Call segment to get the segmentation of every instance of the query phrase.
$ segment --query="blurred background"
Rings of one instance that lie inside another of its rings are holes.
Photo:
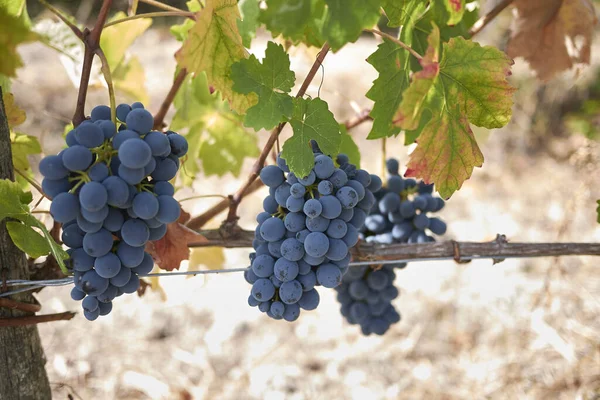
[[[275,321],[246,305],[250,287],[240,274],[161,278],[142,298],[133,295],[120,297],[110,315],[90,323],[79,314],[72,320],[39,325],[55,399],[357,399],[600,399],[600,261],[589,256],[533,259],[510,259],[493,266],[490,259],[458,265],[453,262],[417,262],[399,272],[396,284],[402,295],[393,303],[403,318],[382,337],[365,337],[341,317],[334,291],[321,288],[321,304],[316,311],[304,312],[295,323]],[[446,238],[464,241],[489,241],[502,232],[511,241],[549,241],[600,242],[600,227],[595,220],[596,199],[600,199],[600,42],[594,41],[592,65],[578,73],[567,73],[545,84],[538,81],[524,61],[517,59],[510,82],[517,87],[512,122],[505,128],[492,131],[473,128],[485,158],[484,167],[475,169],[472,178],[449,200],[440,217],[448,223]],[[73,114],[77,92],[73,72],[55,51],[38,43],[19,47],[26,67],[21,68],[11,90],[29,118],[19,131],[38,136],[47,154],[60,150],[63,130]],[[341,123],[373,103],[364,96],[377,74],[364,60],[374,51],[379,39],[367,36],[329,56],[307,93],[314,97],[323,78],[320,93]],[[142,65],[149,110],[155,113],[170,86],[175,69],[174,52],[180,47],[167,30],[171,20],[158,19],[129,49]],[[254,162],[247,157],[240,176],[206,177],[200,174],[191,187],[180,190],[175,197],[182,199],[193,195],[228,194],[236,190]],[[249,250],[208,250],[193,250],[190,261],[182,263],[181,268],[247,267]],[[362,168],[381,174],[382,155],[379,142],[366,141],[369,121],[351,131],[363,154]],[[69,298],[70,287],[48,288],[37,295],[45,313],[79,310],[79,304]],[[505,11],[477,37],[477,41],[504,48],[509,35],[510,11]],[[245,198],[239,209],[241,227],[253,230],[266,188]],[[72,12],[80,23],[92,21],[101,1],[64,1],[55,3]],[[291,49],[292,65],[299,85],[312,64],[318,49]],[[403,147],[401,137],[388,141],[387,157],[397,157],[403,166],[412,147]],[[89,90],[87,114],[94,105],[108,103],[106,91],[99,83]],[[186,201],[183,207],[194,216],[209,208],[217,199]],[[261,58],[271,35],[263,32],[253,42],[252,52]],[[46,12],[34,1],[29,8],[34,21]],[[126,10],[126,1],[115,1],[115,9]],[[119,93],[117,103],[136,100]],[[259,144],[266,142],[267,132],[258,132]],[[217,227],[224,216],[218,216],[207,227]],[[172,1],[174,5],[185,9],[185,1]],[[483,12],[494,4],[483,2]],[[151,11],[142,4],[138,12]]]

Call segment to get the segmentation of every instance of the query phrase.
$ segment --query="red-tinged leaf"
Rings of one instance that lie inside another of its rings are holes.
[[[400,114],[404,117],[397,120],[400,127],[410,131],[411,138],[417,138],[418,146],[410,156],[408,175],[423,179],[428,183],[434,183],[441,196],[448,198],[461,187],[463,182],[470,177],[474,167],[480,167],[483,162],[483,157],[472,134],[469,124],[490,128],[498,128],[507,124],[512,114],[512,95],[515,89],[506,81],[513,61],[495,47],[484,46],[457,36],[444,44],[437,74],[430,71],[416,76],[404,95],[413,100],[401,103]],[[435,37],[431,38],[430,44],[435,42]],[[430,89],[425,92],[427,85]],[[428,80],[433,79],[433,84]]]
[[[146,250],[153,258],[156,264],[163,270],[171,271],[180,267],[180,263],[184,260],[188,260],[190,255],[190,250],[188,244],[193,243],[204,242],[208,241],[205,237],[188,228],[183,225],[190,217],[189,213],[182,210],[181,216],[177,222],[172,223],[167,226],[167,231],[164,237],[156,241],[149,242],[146,246]]]
[[[455,191],[461,187],[463,182],[471,176],[474,167],[481,167],[484,159],[475,139],[464,112],[457,105],[455,110],[452,114],[445,112],[433,117],[420,134],[417,140],[418,147],[411,153],[405,177],[417,177],[422,179],[427,183],[435,183],[438,191],[442,197],[447,198]]]
[[[402,101],[394,117],[394,124],[401,127],[406,130],[413,130],[418,128],[426,102],[427,97],[439,74],[439,54],[440,32],[436,25],[432,23],[433,29],[428,38],[428,48],[426,54],[419,62],[424,69],[414,74],[410,86],[403,92]]]

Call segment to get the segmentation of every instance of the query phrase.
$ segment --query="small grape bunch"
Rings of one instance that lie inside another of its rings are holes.
[[[446,231],[446,223],[437,217],[431,217],[426,214],[440,211],[445,205],[444,199],[432,196],[433,185],[427,185],[412,179],[403,179],[398,173],[400,164],[394,159],[388,159],[386,165],[390,176],[385,187],[376,193],[377,202],[371,210],[363,228],[362,236],[368,243],[373,242],[382,244],[401,243],[423,243],[435,241],[434,237],[428,235],[427,231],[437,235],[443,235]]]
[[[313,143],[314,166],[306,177],[298,177],[291,173],[284,159],[277,157],[277,164],[264,167],[259,176],[271,193],[263,201],[264,212],[258,214],[253,248],[255,252],[250,255],[251,267],[245,273],[245,280],[253,286],[248,301],[249,305],[258,308],[272,318],[294,321],[299,317],[301,309],[312,310],[318,306],[320,298],[315,286],[321,285],[327,288],[333,288],[339,285],[351,259],[349,251],[359,240],[359,230],[364,223],[367,213],[376,203],[375,195],[367,188],[371,182],[371,175],[349,163],[348,157],[342,154],[337,157],[337,166],[331,157],[320,152]]]
[[[391,303],[400,293],[394,285],[395,273],[393,266],[385,266],[377,270],[367,266],[357,266],[349,269],[342,279],[342,284],[334,289],[337,291],[337,299],[341,304],[341,313],[350,324],[359,324],[362,332],[366,336],[372,334],[383,335],[391,325],[400,321],[400,315]]]
[[[136,292],[140,284],[139,275],[146,275],[153,269],[153,258],[143,250],[148,240],[158,240],[166,234],[168,224],[176,221],[180,214],[180,204],[173,198],[174,189],[169,180],[174,178],[179,168],[179,158],[186,154],[189,145],[184,137],[170,131],[165,134],[153,130],[153,116],[139,103],[129,104],[120,104],[117,108],[118,127],[111,120],[111,109],[101,104],[91,111],[91,120],[85,121],[66,135],[67,148],[56,155],[50,155],[41,160],[39,168],[43,176],[42,187],[46,195],[52,199],[50,213],[56,222],[62,223],[62,241],[67,246],[70,257],[68,264],[74,275],[74,285],[70,296],[75,300],[82,300],[84,315],[88,320],[95,320],[100,315],[107,315],[112,309],[112,300],[123,294]]]

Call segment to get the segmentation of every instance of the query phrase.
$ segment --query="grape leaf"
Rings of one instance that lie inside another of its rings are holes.
[[[231,74],[233,81],[233,90],[243,94],[256,93],[258,97],[258,103],[247,110],[245,118],[245,125],[253,128],[257,131],[261,129],[271,129],[281,122],[285,121],[291,117],[293,106],[293,98],[288,94],[293,87],[295,80],[295,74],[290,69],[289,57],[281,45],[269,41],[262,65],[253,54],[248,59],[244,59],[232,65]]]
[[[8,8],[10,3],[1,2],[0,5],[0,74],[10,77],[16,77],[16,69],[23,65],[22,60],[16,49],[18,45],[36,40],[39,36],[30,30],[30,24],[29,20],[22,17],[23,13],[19,16],[12,13],[12,7]]]
[[[244,114],[247,108],[256,103],[256,94],[243,95],[232,90],[233,83],[230,76],[231,65],[247,56],[237,25],[237,20],[241,19],[236,0],[206,0],[206,6],[197,15],[197,23],[189,30],[187,38],[176,55],[178,65],[197,75],[204,70],[206,74],[210,85],[221,92],[223,96],[229,103],[231,108],[240,114]]]
[[[183,42],[187,38],[189,30],[193,27],[195,22],[187,17],[181,24],[171,25],[170,30],[171,34],[175,37],[176,40]],[[201,10],[201,3],[197,0],[191,0],[186,2],[187,7],[190,12],[197,12]]]
[[[348,133],[346,128],[344,124],[340,124],[341,140],[339,149],[339,153],[347,155],[350,161],[350,163],[354,164],[357,168],[360,168],[360,164],[361,158],[360,150],[358,146],[355,142],[352,136]]]
[[[180,217],[176,222],[167,225],[167,232],[161,239],[154,241],[150,241],[146,244],[145,249],[152,257],[155,262],[161,269],[169,271],[180,268],[181,262],[189,259],[190,249],[188,246],[191,243],[200,243],[208,241],[205,237],[183,225],[190,218],[190,214],[182,210]]]
[[[256,36],[256,30],[258,29],[259,23],[258,19],[260,11],[258,0],[239,0],[238,5],[242,19],[237,21],[237,25],[241,35],[243,44],[246,48],[250,48],[252,39]]]
[[[70,257],[54,240],[44,225],[30,213],[28,204],[32,201],[32,196],[30,192],[24,192],[18,183],[3,178],[0,182],[0,221],[8,217],[16,219],[22,222],[23,226],[31,228],[35,227],[41,230],[48,245],[48,252],[41,255],[52,253],[62,271],[66,274],[69,274],[63,261]],[[19,244],[14,243],[26,253],[31,255],[38,254],[42,249],[37,241],[29,240],[22,240],[22,228],[18,227],[14,229],[18,237]]]
[[[427,0],[384,0],[382,6],[388,18],[388,27],[398,27],[410,24],[413,21],[418,19],[427,6]]]
[[[500,128],[509,122],[512,111],[512,94],[515,89],[506,81],[513,61],[496,48],[489,46],[482,47],[477,43],[457,37],[444,44],[439,67],[435,66],[434,57],[429,57],[430,61],[424,60],[426,74],[415,75],[407,94],[416,101],[411,107],[408,100],[402,107],[400,115],[409,117],[396,119],[400,127],[410,129],[415,127],[414,121],[423,118],[427,109],[429,121],[424,124],[417,140],[418,146],[410,156],[406,176],[422,178],[426,183],[435,183],[440,195],[447,198],[451,196],[471,174],[474,167],[483,165],[483,157],[468,123],[488,128]],[[421,81],[433,79],[433,83],[426,95],[421,94],[420,88],[426,85]],[[434,29],[430,43],[435,45],[439,39],[437,30]]]
[[[366,95],[367,97],[375,102],[370,115],[373,119],[372,128],[367,138],[372,139],[384,138],[396,135],[400,132],[400,128],[395,126],[392,122],[393,116],[401,102],[403,91],[409,86],[409,53],[398,45],[387,39],[384,39],[375,52],[367,58],[367,62],[373,66],[379,73],[378,77],[373,83],[373,85]]]
[[[294,43],[303,42],[310,46],[321,47],[325,40],[323,37],[323,28],[327,14],[325,4],[323,0],[266,0],[267,8],[262,10],[258,19],[264,23],[274,37],[281,35],[286,39],[290,40]]]
[[[111,70],[115,70],[123,60],[127,50],[137,38],[143,34],[152,24],[152,18],[141,18],[106,27],[108,28],[103,29],[100,41],[100,45],[106,57]],[[109,21],[113,21],[125,18],[127,15],[123,12],[117,12]]]
[[[13,93],[5,93],[3,96],[5,111],[7,116],[8,122],[9,127],[12,128],[21,124],[26,121],[26,115],[25,111],[20,108],[15,104],[14,97]]]
[[[245,157],[256,157],[260,152],[257,146],[257,137],[244,129],[241,116],[231,112],[226,102],[221,99],[219,92],[210,93],[205,73],[202,73],[194,79],[187,79],[178,92],[174,100],[174,104],[177,111],[170,128],[176,130],[189,128],[186,137],[188,141],[188,156],[183,159],[183,167],[180,176],[184,185],[191,185],[202,164],[205,175],[215,175],[222,176],[230,171],[235,176],[239,175]]]
[[[441,25],[455,25],[461,21],[465,12],[465,0],[434,0],[433,4],[432,9],[434,16],[436,22]]]
[[[375,25],[379,19],[380,15],[380,0],[324,0],[328,6],[328,12],[324,27],[324,35],[334,52],[338,50],[347,43],[357,41],[364,28],[369,28]]]
[[[284,143],[281,157],[286,160],[287,164],[292,172],[301,177],[305,176],[310,172],[314,165],[314,156],[310,144],[310,140],[315,140],[322,151],[326,154],[337,154],[339,150],[341,139],[340,127],[328,107],[327,103],[319,98],[311,99],[295,98],[293,115],[290,123],[293,129],[293,136]]]
[[[18,248],[31,257],[36,258],[47,255],[51,252],[50,245],[46,239],[32,228],[20,222],[8,221],[6,227],[13,242]]]
[[[11,142],[12,159],[15,167],[22,171],[30,171],[30,163],[27,156],[40,154],[42,150],[39,142],[36,137],[19,133],[11,132],[10,136]]]
[[[224,267],[225,259],[224,251],[222,247],[201,247],[192,249],[189,261],[188,271],[197,271],[201,270],[201,266],[205,266],[207,269],[212,270],[222,269]]]
[[[145,86],[146,78],[143,67],[137,56],[133,56],[126,61],[120,63],[116,70],[113,71],[112,76],[113,83],[116,90],[124,94],[131,99],[141,102],[144,104],[149,104],[149,97]]]
[[[594,28],[598,20],[591,0],[518,0],[514,2],[516,9],[516,16],[513,22],[512,34],[507,47],[507,54],[512,57],[523,57],[536,72],[540,80],[547,81],[554,77],[557,73],[567,70],[578,64],[590,64],[590,51]]]
[[[598,206],[596,210],[597,212],[598,218],[597,216],[597,221],[600,225],[600,200],[597,200],[597,202]]]

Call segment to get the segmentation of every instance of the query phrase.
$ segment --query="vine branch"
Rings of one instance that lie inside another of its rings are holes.
[[[0,307],[19,310],[21,311],[34,313],[41,310],[41,305],[37,304],[25,303],[17,301],[7,298],[0,298]]]
[[[491,10],[476,21],[474,25],[470,28],[469,33],[471,37],[477,34],[495,18],[506,8],[515,0],[503,0],[498,4]]]
[[[154,117],[154,124],[153,129],[157,130],[161,130],[165,127],[164,119],[179,89],[183,83],[187,75],[187,70],[183,67],[178,73],[174,79],[173,83],[167,95],[163,101],[158,111]]]
[[[269,138],[259,157],[256,161],[246,181],[238,190],[234,195],[230,196],[230,201],[229,212],[225,223],[234,223],[238,220],[237,213],[237,209],[241,201],[246,194],[249,188],[259,175],[272,148],[276,142],[279,135],[286,123],[287,122],[283,122],[273,129]],[[298,91],[296,97],[298,98],[303,96],[314,78],[330,48],[329,44],[325,43],[318,54],[316,59]]]
[[[85,120],[85,104],[94,55],[99,48],[100,37],[108,15],[108,13],[112,4],[112,0],[104,0],[102,6],[95,24],[91,31],[86,28],[83,32],[83,41],[85,48],[81,79],[79,89],[76,109],[73,118],[73,123],[75,128]]]
[[[17,317],[8,318],[4,318],[0,319],[0,328],[5,327],[11,327],[31,325],[48,322],[63,320],[70,320],[75,316],[75,312],[64,312],[62,313],[40,315]]]
[[[495,240],[487,242],[460,242],[451,240],[442,242],[415,244],[394,244],[386,245],[361,242],[351,250],[355,260],[373,260],[375,265],[377,260],[398,260],[425,259],[452,258],[459,262],[480,258],[492,258],[498,261],[508,258],[519,258],[578,255],[600,256],[600,243],[512,243],[507,241],[505,235],[498,235]],[[242,230],[237,230],[229,237],[225,237],[221,229],[199,231],[207,240],[201,243],[191,243],[188,247],[210,247],[243,248],[252,247],[252,242],[254,238],[254,231]]]

